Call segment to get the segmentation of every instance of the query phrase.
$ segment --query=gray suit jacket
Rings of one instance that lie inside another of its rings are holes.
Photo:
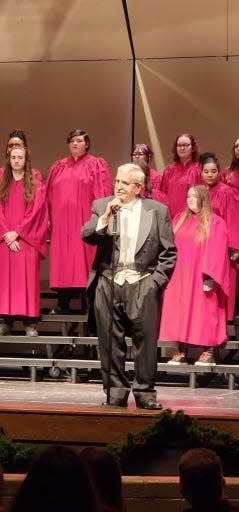
[[[167,207],[156,201],[142,198],[142,206],[139,230],[136,246],[135,259],[136,270],[143,271],[149,271],[156,282],[161,289],[165,287],[171,276],[176,262],[176,248],[174,242],[174,237]],[[112,266],[112,248],[113,246],[110,225],[103,232],[97,234],[96,229],[99,217],[104,213],[108,202],[114,197],[110,196],[93,202],[93,212],[91,218],[81,229],[81,236],[84,241],[93,245],[97,245],[97,251],[92,270],[89,277],[88,287],[96,276]],[[119,249],[120,235],[116,235],[116,240],[115,263],[119,261]]]

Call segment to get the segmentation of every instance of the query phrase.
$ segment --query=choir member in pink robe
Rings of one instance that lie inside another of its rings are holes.
[[[151,148],[146,144],[136,144],[133,149],[131,156],[132,162],[140,166],[145,174],[145,185],[141,191],[141,197],[151,198],[160,202],[164,204],[169,208],[169,205],[166,194],[163,193],[160,189],[161,177],[160,173],[156,170],[150,167],[150,163],[153,156],[153,152]]]
[[[14,130],[10,132],[7,143],[5,152],[5,156],[7,159],[10,150],[14,147],[24,147],[28,149],[29,151],[29,147],[28,147],[26,135],[24,131],[19,129],[14,129]],[[32,172],[35,177],[41,181],[42,177],[41,173],[38,169],[32,168]],[[0,172],[3,172],[3,168],[0,168]]]
[[[138,159],[137,164],[143,171],[145,176],[145,184],[142,188],[140,192],[140,196],[145,198],[149,198],[157,201],[160,202],[169,208],[169,203],[166,194],[163,193],[159,188],[154,186],[154,181],[150,178],[152,178],[152,171],[156,173],[158,172],[151,169],[150,169],[148,164],[143,160],[139,160]]]
[[[69,312],[70,298],[81,296],[82,301],[85,308],[85,290],[89,274],[95,254],[95,247],[85,244],[80,237],[80,229],[91,216],[91,207],[94,200],[112,194],[112,179],[109,167],[103,158],[89,155],[90,141],[89,135],[83,130],[77,129],[70,132],[67,138],[67,142],[69,146],[70,155],[63,159],[55,162],[51,167],[47,181],[47,197],[49,208],[51,234],[50,235],[50,287],[58,291],[58,305],[55,312]]]
[[[46,254],[46,237],[48,221],[47,206],[45,195],[45,187],[41,181],[37,180],[31,169],[31,163],[27,148],[13,147],[9,152],[6,165],[0,177],[0,287],[0,315],[3,319],[0,323],[0,335],[7,334],[15,316],[23,317],[27,335],[32,336],[37,335],[35,320],[39,315],[40,291],[40,261]]]
[[[190,134],[183,134],[177,137],[173,145],[173,152],[174,162],[166,166],[163,172],[160,188],[168,196],[169,207],[173,219],[177,214],[182,212],[185,208],[188,188],[192,185],[200,183],[200,173],[198,161],[199,150],[195,138]]]
[[[234,187],[239,193],[239,138],[238,138],[234,141],[232,151],[232,159],[230,164],[229,167],[222,169],[221,174],[221,181],[222,181],[228,185]]]
[[[187,208],[183,213],[176,216],[173,222],[175,235],[175,242],[177,249],[177,261],[173,275],[164,293],[159,339],[178,342],[178,350],[170,361],[171,364],[187,364],[187,345],[200,347],[202,352],[196,364],[200,365],[207,364],[215,364],[213,349],[225,341],[227,336],[226,331],[226,307],[229,283],[228,278],[227,231],[225,221],[213,213],[212,214],[207,187],[203,185],[190,186],[187,197]]]
[[[232,159],[229,167],[222,169],[221,174],[221,181],[234,188],[239,192],[239,138],[236,138],[233,144],[232,151]],[[239,261],[234,261],[234,265],[236,268],[236,297],[235,314],[238,314],[239,310]]]
[[[201,174],[203,183],[207,185],[209,190],[209,195],[213,211],[225,220],[227,226],[228,236],[228,253],[230,261],[230,285],[227,318],[229,320],[233,320],[234,315],[236,288],[237,267],[239,256],[239,231],[238,227],[239,209],[239,194],[237,190],[220,181],[220,168],[218,160],[213,153],[204,153],[200,156]]]
[[[152,191],[156,190],[160,188],[161,178],[161,176],[159,172],[151,167],[150,164],[153,156],[153,152],[151,148],[146,144],[141,143],[143,144],[137,144],[135,145],[131,154],[131,159],[133,163],[138,164],[141,160],[147,163],[149,168],[149,176],[150,184],[152,188]]]

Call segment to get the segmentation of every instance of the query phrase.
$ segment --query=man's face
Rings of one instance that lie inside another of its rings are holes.
[[[117,175],[115,181],[114,192],[115,196],[119,198],[121,202],[125,204],[128,203],[136,198],[139,193],[141,186],[141,185],[135,183],[134,178],[134,174],[130,172],[122,170],[118,170]]]

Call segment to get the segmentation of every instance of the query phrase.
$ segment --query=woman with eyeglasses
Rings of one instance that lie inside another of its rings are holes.
[[[5,156],[7,159],[10,150],[15,147],[24,147],[28,149],[29,152],[29,150],[27,142],[27,138],[25,133],[23,130],[19,129],[14,129],[9,133],[8,140],[6,145]],[[42,181],[42,175],[40,171],[38,169],[32,168],[32,172],[35,177],[41,181]]]
[[[14,317],[19,316],[23,318],[27,336],[37,336],[36,319],[39,315],[40,289],[40,260],[46,256],[46,239],[48,222],[47,205],[45,195],[45,185],[37,179],[32,171],[29,151],[24,147],[14,147],[9,150],[4,169],[0,173],[0,230],[1,234],[0,243],[0,280],[1,284],[0,291],[0,335],[6,335],[10,330]]]
[[[85,244],[80,237],[80,229],[91,216],[91,208],[93,200],[112,194],[112,178],[110,169],[106,161],[102,158],[89,154],[90,144],[90,137],[86,131],[79,129],[75,129],[68,134],[67,141],[69,152],[68,156],[53,163],[47,179],[47,199],[49,207],[50,223],[50,287],[58,292],[58,305],[54,312],[65,313],[69,312],[71,298],[80,296],[85,304],[85,290],[89,274],[95,254],[95,247]]]
[[[217,158],[213,153],[207,152],[200,155],[200,165],[202,182],[208,187],[209,195],[213,212],[223,218],[227,226],[228,236],[228,254],[230,262],[230,287],[227,318],[229,320],[233,320],[235,303],[236,287],[236,277],[239,258],[239,231],[238,227],[239,207],[239,194],[237,190],[220,181],[220,166]]]
[[[166,166],[163,172],[160,188],[167,196],[172,217],[173,217],[184,210],[186,202],[187,192],[190,186],[196,184],[200,184],[200,174],[198,162],[199,149],[195,138],[190,134],[182,134],[177,137],[173,145],[172,153],[173,153],[174,162]]]
[[[166,341],[177,341],[177,349],[169,363],[176,365],[187,364],[188,350],[189,346],[198,348],[199,356],[195,364],[201,366],[208,364],[215,365],[214,348],[224,342],[227,336],[226,329],[226,307],[229,288],[229,264],[227,254],[227,231],[225,221],[212,212],[207,187],[203,185],[190,186],[187,195],[187,207],[182,213],[176,216],[173,222],[177,252],[177,260],[173,275],[164,293],[159,339]]]
[[[146,144],[136,144],[133,149],[131,156],[132,162],[140,166],[143,171],[145,175],[145,184],[142,188],[140,193],[141,197],[151,198],[160,202],[168,206],[169,206],[168,200],[166,195],[160,190],[161,176],[159,172],[155,169],[151,168],[150,163],[153,156],[153,152],[151,148]]]

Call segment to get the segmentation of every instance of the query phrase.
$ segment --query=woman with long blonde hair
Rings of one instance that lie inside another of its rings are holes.
[[[164,294],[160,332],[159,336],[161,340],[178,342],[178,349],[169,362],[176,365],[187,364],[188,345],[200,347],[200,355],[195,364],[201,365],[208,364],[215,364],[214,347],[219,345],[226,340],[226,309],[228,290],[227,230],[224,220],[212,213],[207,187],[203,185],[196,185],[189,188],[187,198],[187,206],[183,213],[179,214],[173,221],[178,257],[174,272]]]
[[[48,221],[47,208],[45,196],[45,187],[42,182],[37,179],[32,171],[29,153],[26,147],[13,147],[8,153],[5,167],[0,173],[0,280],[1,284],[0,291],[0,336],[8,334],[14,318],[19,317],[23,319],[27,335],[34,336],[38,334],[36,328],[36,319],[39,315],[40,289],[40,259],[46,255],[46,237]]]

